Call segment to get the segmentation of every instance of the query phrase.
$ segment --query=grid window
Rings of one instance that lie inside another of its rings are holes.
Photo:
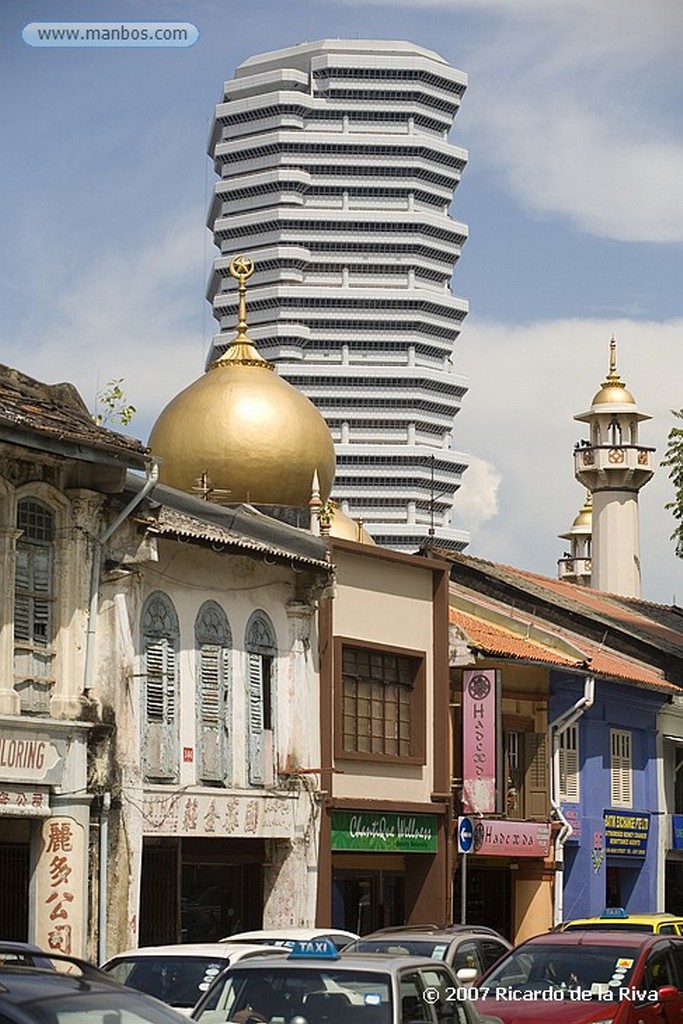
[[[400,757],[413,755],[411,741],[411,708],[417,672],[419,665],[418,659],[386,652],[344,646],[342,656],[343,721],[342,730],[342,747],[344,751]]]

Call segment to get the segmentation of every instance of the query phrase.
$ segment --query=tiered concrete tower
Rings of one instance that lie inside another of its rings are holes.
[[[576,583],[586,586],[591,586],[592,559],[592,497],[589,491],[583,505],[567,532],[558,536],[569,541],[569,549],[558,562],[558,577],[568,582]]]
[[[450,525],[451,508],[468,458],[452,448],[452,430],[468,381],[452,367],[453,350],[468,304],[451,293],[450,280],[468,230],[447,212],[468,156],[447,139],[468,80],[433,52],[405,42],[326,40],[252,57],[239,66],[217,105],[209,149],[219,176],[208,220],[219,251],[207,292],[221,331],[214,339],[210,361],[224,352],[236,317],[237,292],[227,270],[232,256],[243,252],[257,264],[250,292],[250,333],[261,351],[283,377],[309,397],[327,420],[335,444],[337,468],[332,497],[382,545],[413,551],[430,533],[439,545],[457,550],[467,545],[468,533]]]
[[[574,451],[575,477],[592,493],[592,560],[591,585],[595,589],[631,597],[639,597],[641,580],[638,496],[640,490],[653,476],[653,449],[640,445],[638,435],[639,423],[652,417],[639,411],[633,396],[626,388],[617,371],[616,342],[613,337],[610,342],[609,373],[596,394],[588,411],[574,417],[590,426],[590,440],[579,442]]]

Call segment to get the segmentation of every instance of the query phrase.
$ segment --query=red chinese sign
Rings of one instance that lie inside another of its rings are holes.
[[[464,814],[488,814],[496,811],[497,753],[499,705],[497,673],[493,670],[464,670],[463,675],[462,704],[462,743],[463,783],[462,802]]]

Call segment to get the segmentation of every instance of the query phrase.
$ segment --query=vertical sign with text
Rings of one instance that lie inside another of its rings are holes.
[[[496,811],[497,756],[499,722],[499,692],[498,675],[495,670],[464,670],[463,675],[462,704],[462,764],[463,786],[462,801],[464,814],[490,814]]]

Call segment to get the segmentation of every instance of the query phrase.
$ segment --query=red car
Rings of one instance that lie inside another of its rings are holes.
[[[616,931],[572,931],[539,935],[514,948],[482,977],[473,995],[479,1012],[498,1016],[504,1024],[683,1024],[683,937]]]

